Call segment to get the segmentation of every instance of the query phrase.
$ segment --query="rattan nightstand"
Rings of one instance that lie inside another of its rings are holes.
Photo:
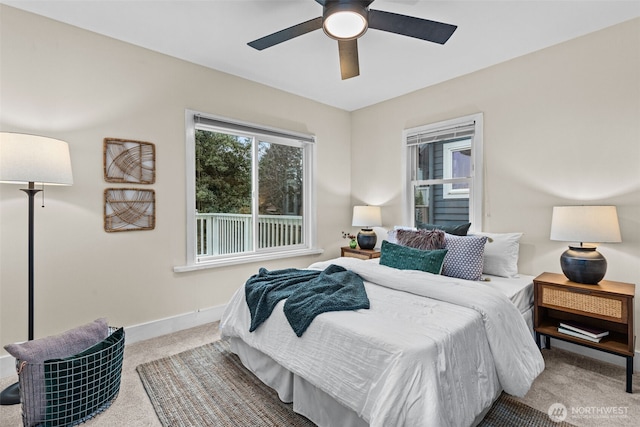
[[[582,284],[571,282],[563,274],[543,273],[534,279],[534,326],[537,344],[542,348],[541,337],[545,337],[545,348],[550,349],[550,337],[618,355],[626,358],[626,391],[631,394],[632,388],[633,361],[635,346],[634,323],[633,317],[635,288],[635,284],[603,280],[596,285]],[[594,342],[564,334],[557,330],[561,321],[572,322],[589,327],[609,331],[609,335],[602,338],[600,342]]]

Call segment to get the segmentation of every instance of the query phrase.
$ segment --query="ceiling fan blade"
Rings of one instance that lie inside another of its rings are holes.
[[[369,28],[381,30],[420,39],[436,43],[443,44],[448,40],[458,26],[414,17],[376,10],[369,10]]]
[[[338,40],[340,64],[342,81],[359,75],[359,64],[358,57],[357,39],[351,40]]]
[[[322,28],[322,17],[318,17],[271,34],[248,43],[248,45],[258,50],[262,50],[305,34],[312,31]]]

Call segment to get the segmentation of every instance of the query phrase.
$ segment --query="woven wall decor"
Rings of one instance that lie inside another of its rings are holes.
[[[103,150],[104,177],[107,182],[127,183],[150,184],[155,183],[155,146],[153,143],[129,140],[110,138],[104,138]]]
[[[104,192],[104,229],[108,232],[126,231],[147,230],[153,230],[155,227],[155,191],[130,188],[107,188]]]

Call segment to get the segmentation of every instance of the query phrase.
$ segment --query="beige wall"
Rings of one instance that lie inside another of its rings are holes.
[[[623,242],[619,244],[602,244],[600,250],[608,260],[607,279],[640,284],[640,18],[607,29],[352,113],[352,196],[355,203],[377,199],[384,203],[383,220],[387,227],[402,223],[401,188],[401,136],[404,129],[479,112],[484,112],[484,152],[485,182],[483,230],[493,232],[523,231],[520,272],[535,275],[545,271],[560,272],[559,258],[567,243],[549,241],[552,207],[557,205],[592,204],[617,205]],[[635,302],[636,331],[640,323],[640,301]],[[369,160],[366,165],[355,160],[363,157]]]
[[[305,99],[5,6],[0,6],[0,50],[1,130],[41,134],[69,142],[75,183],[70,187],[46,187],[46,208],[41,209],[38,195],[35,216],[36,337],[53,334],[104,315],[112,324],[129,326],[225,304],[236,289],[263,264],[269,268],[304,267],[316,260],[339,256],[340,232],[350,221],[350,113]],[[319,246],[325,249],[323,256],[312,256],[186,273],[174,274],[172,267],[185,264],[185,108],[317,135],[318,218]],[[155,142],[157,157],[157,183],[148,187],[156,190],[157,226],[153,231],[106,233],[103,229],[103,190],[114,185],[103,181],[102,138],[113,137]],[[18,185],[0,184],[0,343],[27,339],[27,198]]]

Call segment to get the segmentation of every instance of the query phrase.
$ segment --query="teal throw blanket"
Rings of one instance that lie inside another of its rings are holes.
[[[342,267],[332,264],[323,271],[312,270],[286,269],[270,271],[262,268],[245,283],[245,296],[251,317],[250,332],[254,331],[268,318],[279,301],[286,299],[284,306],[284,313],[292,328],[299,338],[303,334],[316,316],[324,312],[369,309],[369,302],[362,279],[357,274]]]

